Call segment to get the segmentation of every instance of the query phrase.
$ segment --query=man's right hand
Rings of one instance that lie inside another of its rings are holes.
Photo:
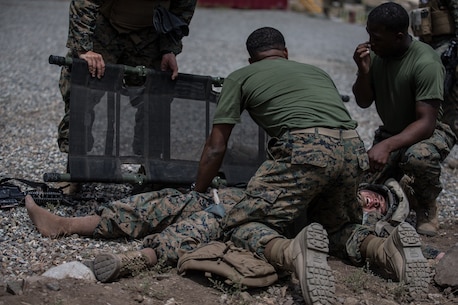
[[[354,53],[353,58],[358,67],[358,69],[359,73],[366,74],[369,72],[371,61],[369,54],[370,56],[370,44],[369,42],[365,42],[358,45]]]
[[[88,70],[92,77],[96,77],[100,79],[104,74],[105,70],[105,64],[102,55],[98,53],[91,51],[90,51],[83,53],[79,54],[79,58],[84,60],[87,61],[88,65]]]
[[[369,149],[367,153],[369,158],[369,162],[371,171],[374,172],[382,171],[385,166],[388,162],[390,156],[391,150],[389,149],[389,145],[385,142],[386,140],[381,142],[374,145],[373,147]]]

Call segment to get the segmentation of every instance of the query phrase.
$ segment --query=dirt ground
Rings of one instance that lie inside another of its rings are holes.
[[[155,304],[178,305],[250,304],[265,305],[284,305],[304,304],[297,281],[288,276],[281,279],[275,284],[268,288],[245,290],[226,286],[218,279],[208,279],[202,274],[197,273],[185,276],[177,275],[176,269],[146,271],[130,278],[125,278],[113,283],[105,284],[73,279],[60,280],[41,277],[29,278],[23,282],[11,283],[9,289],[4,283],[0,295],[0,305],[49,304],[96,305]],[[352,266],[333,257],[329,257],[329,263],[336,279],[336,290],[337,304],[386,305],[393,304],[458,304],[458,297],[457,292],[450,289],[442,289],[431,282],[428,296],[421,300],[412,300],[404,290],[402,284],[388,281],[362,268]],[[442,225],[439,237],[422,237],[422,243],[445,251],[454,245],[457,241],[458,231],[457,225],[452,223]],[[19,295],[13,295],[9,292],[14,289],[14,285],[23,286],[23,290],[17,289]],[[429,261],[433,267],[434,261]],[[432,277],[435,269],[432,268]]]

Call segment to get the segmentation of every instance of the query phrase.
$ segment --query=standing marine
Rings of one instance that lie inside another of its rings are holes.
[[[131,66],[142,66],[160,71],[172,71],[172,80],[178,76],[178,67],[176,56],[182,52],[182,37],[188,35],[189,31],[188,26],[193,16],[197,4],[197,0],[170,0],[166,1],[130,0],[71,0],[69,8],[69,24],[68,39],[66,44],[68,51],[67,57],[84,59],[88,65],[88,72],[93,77],[101,78],[104,74],[106,64],[121,64]],[[58,145],[61,152],[69,153],[70,95],[71,74],[68,66],[62,68],[59,85],[65,106],[64,116],[58,127]],[[136,127],[133,143],[134,153],[141,154],[138,148],[142,146],[141,123],[143,112],[139,108],[136,115]],[[139,76],[130,76],[125,78],[126,84],[130,86],[139,86],[145,81]],[[163,25],[160,20],[171,21],[176,30],[165,33],[164,27],[170,28],[170,24]],[[132,96],[131,105],[142,105],[141,96]],[[67,192],[75,191],[75,186],[73,182]]]
[[[419,7],[411,12],[411,27],[414,35],[424,42],[432,46],[440,56],[446,70],[444,89],[444,98],[442,105],[441,121],[449,125],[458,138],[458,88],[457,75],[458,53],[458,0],[420,0]],[[455,167],[458,165],[458,160],[455,160],[448,165]]]

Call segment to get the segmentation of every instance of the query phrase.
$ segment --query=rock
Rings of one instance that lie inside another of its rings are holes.
[[[174,298],[171,298],[167,300],[165,304],[166,305],[176,305],[178,304],[175,300]]]
[[[86,266],[80,262],[74,261],[57,266],[50,269],[41,275],[42,276],[59,279],[67,278],[71,278],[88,280],[96,282],[97,281],[92,271]]]
[[[458,244],[449,249],[446,253],[444,257],[440,260],[436,266],[434,280],[436,284],[444,288],[450,287],[454,288],[458,288],[458,277],[455,272],[458,270]]]
[[[20,281],[12,281],[7,283],[6,291],[10,294],[15,295],[22,295],[23,293],[23,289],[24,281],[22,280],[18,280]]]
[[[458,159],[454,158],[448,158],[446,161],[447,166],[452,169],[458,169]]]
[[[54,291],[58,291],[60,290],[60,286],[59,283],[55,282],[50,282],[46,283],[46,286],[49,290]]]
[[[240,293],[240,297],[243,301],[244,303],[248,304],[253,303],[253,297],[250,295],[251,294],[245,291],[244,291]]]
[[[4,283],[0,283],[0,297],[1,297],[8,294],[7,291],[7,284],[5,281]]]

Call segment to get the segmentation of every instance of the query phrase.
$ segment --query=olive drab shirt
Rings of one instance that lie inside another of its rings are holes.
[[[119,33],[129,33],[148,28],[154,29],[152,20],[155,6],[161,5],[188,24],[190,23],[198,0],[180,0],[162,1],[140,0],[72,0],[70,3],[70,17],[67,47],[72,50],[81,52],[84,51],[89,51],[93,49],[92,37],[93,37],[97,19],[101,13],[106,18]],[[151,40],[160,39],[161,50],[167,50],[172,51],[176,54],[180,53],[183,46],[175,44],[163,35],[157,35]]]
[[[410,124],[416,120],[416,101],[436,99],[443,101],[444,68],[439,56],[430,46],[417,40],[413,40],[407,52],[398,60],[382,58],[371,52],[372,59],[370,72],[372,85],[376,94],[375,101],[376,108],[386,131],[393,135],[400,133]],[[396,74],[396,78],[391,76]]]
[[[348,130],[355,129],[357,124],[350,116],[342,101],[339,93],[334,83],[327,73],[317,67],[285,59],[269,59],[256,62],[232,72],[225,80],[214,117],[213,124],[236,124],[240,122],[240,115],[246,109],[252,119],[272,137],[280,137],[286,130],[316,127],[334,128]]]

